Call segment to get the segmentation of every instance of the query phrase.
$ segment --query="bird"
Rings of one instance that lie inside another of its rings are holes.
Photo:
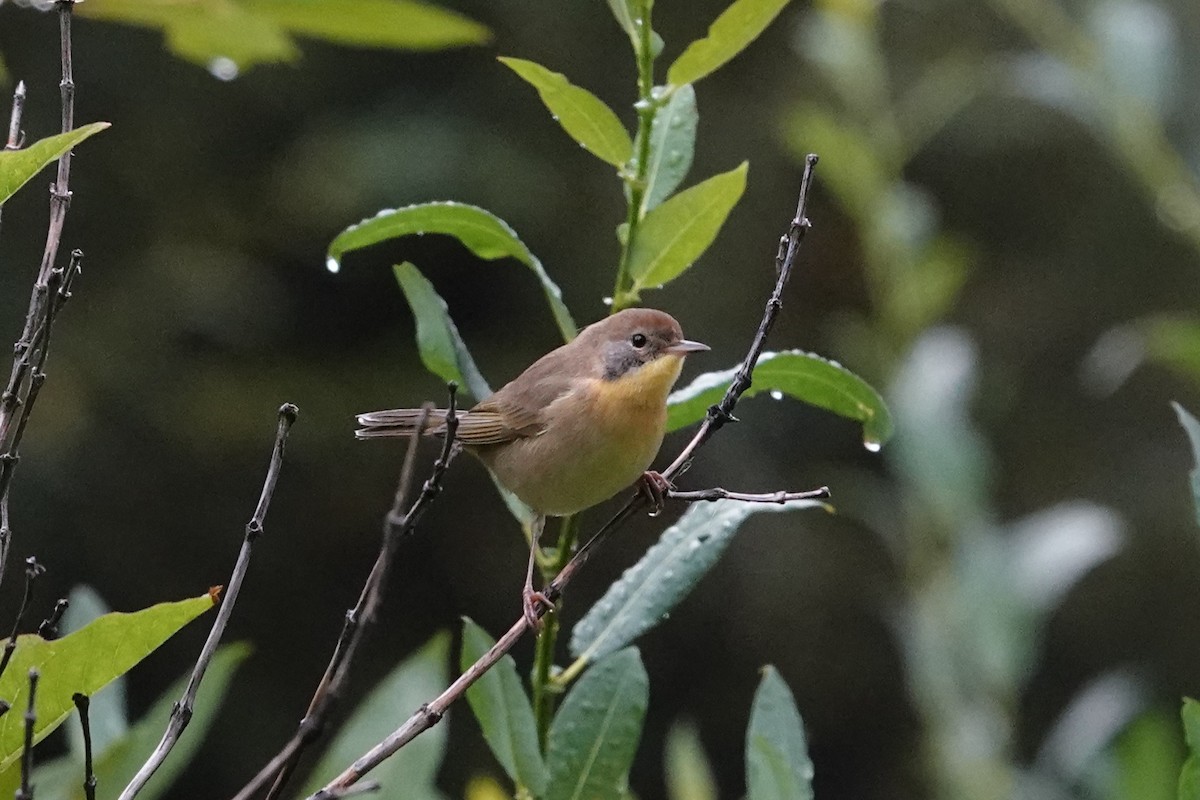
[[[532,584],[533,569],[546,516],[569,516],[604,501],[637,482],[660,504],[665,479],[648,470],[664,439],[667,416],[667,399],[688,354],[711,349],[707,345],[684,338],[680,324],[669,313],[649,308],[624,309],[584,328],[574,339],[541,357],[513,380],[457,417],[456,440],[491,470],[498,482],[531,508],[535,515],[531,528],[530,557],[522,598],[525,616],[532,628],[539,628],[538,604],[554,607]],[[425,420],[424,435],[445,436],[447,410],[403,408],[357,414],[356,438],[411,437]]]

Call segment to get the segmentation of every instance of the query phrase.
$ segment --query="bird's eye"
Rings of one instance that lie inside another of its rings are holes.
[[[634,333],[630,340],[633,346],[639,349],[646,346],[648,339],[643,333]]]

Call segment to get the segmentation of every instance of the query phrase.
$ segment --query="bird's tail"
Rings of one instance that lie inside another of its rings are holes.
[[[390,437],[406,437],[414,435],[424,416],[425,420],[423,434],[428,436],[443,435],[446,429],[445,422],[448,412],[443,409],[416,409],[395,409],[359,414],[356,418],[360,427],[355,433],[356,438],[363,439]],[[466,412],[461,412],[457,414],[462,417]]]

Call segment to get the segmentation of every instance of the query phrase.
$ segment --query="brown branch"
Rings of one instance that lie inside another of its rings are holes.
[[[19,631],[32,598],[34,587],[38,578],[45,573],[45,567],[38,562],[34,556],[26,558],[25,579],[25,586],[21,602],[9,637],[5,644],[2,657],[0,657],[0,677],[4,674],[16,649]]]
[[[194,666],[190,679],[180,700],[173,706],[167,728],[155,750],[120,794],[120,800],[133,800],[168,756],[190,721],[199,685],[214,654],[231,615],[247,571],[253,544],[264,531],[263,522],[271,501],[281,468],[287,436],[297,417],[298,409],[294,404],[286,403],[279,408],[276,435],[268,469],[259,500],[250,520],[245,527],[244,539],[222,603],[208,637]]]
[[[357,604],[347,612],[342,630],[327,668],[314,693],[308,709],[297,730],[276,756],[235,796],[234,800],[248,800],[257,794],[268,781],[275,779],[267,796],[268,800],[278,797],[298,763],[305,748],[320,736],[327,720],[344,690],[351,664],[369,624],[375,619],[400,540],[412,532],[430,504],[440,491],[442,479],[458,450],[454,436],[458,426],[456,398],[457,385],[452,382],[448,386],[449,397],[445,436],[442,449],[414,504],[405,511],[414,475],[417,445],[431,410],[427,405],[408,446],[391,508],[384,518],[382,543],[377,559],[362,588]]]
[[[665,495],[666,499],[681,500],[687,502],[715,501],[724,499],[752,503],[762,503],[781,504],[796,500],[807,500],[826,499],[830,497],[829,488],[824,486],[817,489],[798,492],[777,491],[770,493],[750,493],[732,492],[719,487],[692,491],[668,490]]]
[[[777,279],[749,351],[721,402],[710,408],[701,427],[662,475],[668,480],[682,471],[697,451],[727,422],[735,420],[731,413],[742,394],[750,387],[755,366],[782,305],[782,293],[792,273],[802,240],[810,224],[805,213],[818,156],[809,154],[806,161],[797,209],[788,231],[781,239],[776,259]],[[315,794],[308,800],[332,800],[418,735],[439,722],[453,703],[460,698],[475,681],[511,650],[532,624],[523,614],[498,641],[435,699],[423,705],[400,726]],[[543,593],[551,603],[557,602],[569,582],[587,560],[589,556],[622,522],[647,503],[646,493],[638,492],[580,549],[554,580],[543,589]],[[540,620],[549,610],[545,604],[536,604],[535,617]]]
[[[84,748],[84,781],[82,785],[84,790],[86,800],[95,800],[95,794],[97,782],[94,771],[93,762],[93,749],[90,725],[89,712],[90,701],[88,696],[81,693],[76,693],[71,696],[80,716]]]
[[[24,135],[21,127],[26,95],[26,87],[23,80],[18,82],[14,92],[7,139],[4,149],[10,151],[19,149],[23,146]]]
[[[15,794],[16,800],[33,800],[34,794],[30,781],[32,773],[32,751],[34,744],[34,734],[36,723],[35,703],[39,674],[37,668],[31,668],[28,673],[29,695],[27,709],[24,719],[25,725],[24,729],[25,735],[22,753],[20,771],[20,787]]]
[[[4,576],[11,536],[9,520],[9,491],[18,458],[18,447],[37,395],[45,378],[44,367],[50,330],[54,316],[69,294],[69,284],[78,270],[78,256],[73,257],[71,265],[65,272],[54,268],[57,257],[70,198],[69,179],[72,153],[69,149],[59,157],[56,178],[50,189],[50,213],[45,247],[32,292],[22,333],[14,347],[14,360],[9,383],[0,398],[0,581]],[[71,16],[75,0],[56,0],[60,25],[61,95],[61,132],[66,133],[73,129],[74,109],[74,89],[71,32]],[[20,119],[24,101],[23,83],[15,94],[6,149],[20,144]]]

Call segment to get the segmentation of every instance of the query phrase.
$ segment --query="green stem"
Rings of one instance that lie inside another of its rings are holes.
[[[637,58],[639,99],[635,106],[638,113],[638,130],[635,140],[637,147],[633,162],[633,175],[626,173],[625,180],[629,187],[626,233],[620,257],[610,312],[614,313],[632,305],[637,298],[633,290],[633,282],[629,273],[630,257],[642,216],[641,209],[646,187],[646,173],[649,159],[650,139],[652,125],[660,104],[654,95],[652,28],[650,11],[648,3],[640,20]]]
[[[534,662],[531,679],[532,685],[532,701],[540,749],[545,753],[548,735],[555,708],[555,697],[562,692],[556,685],[552,673],[559,626],[558,613],[551,613],[543,617],[543,626],[537,637]],[[563,517],[558,540],[551,563],[545,566],[538,564],[543,577],[543,585],[554,579],[570,559],[577,534],[576,516]]]

